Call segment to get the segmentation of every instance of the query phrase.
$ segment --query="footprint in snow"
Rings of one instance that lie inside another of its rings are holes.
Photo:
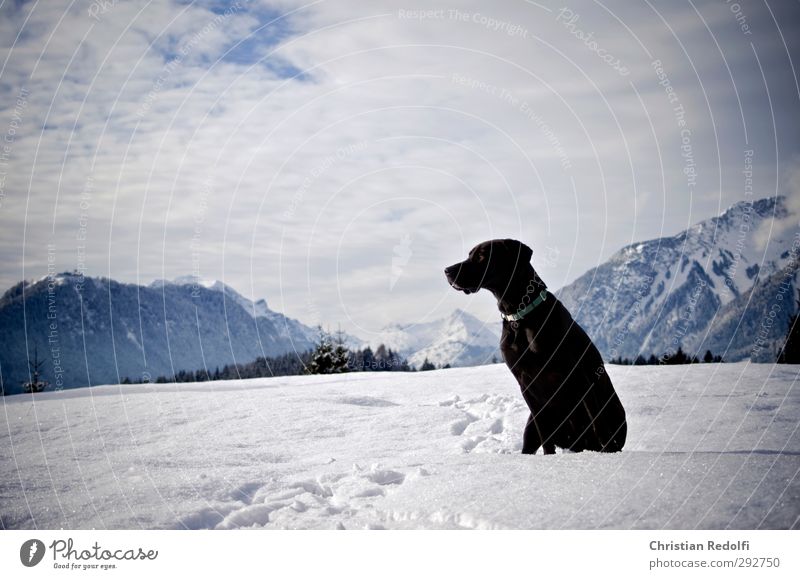
[[[461,417],[450,424],[450,434],[465,439],[459,441],[457,448],[466,453],[476,452],[509,453],[519,451],[516,439],[521,433],[508,432],[507,424],[524,423],[526,408],[522,400],[517,397],[497,394],[484,394],[478,397],[462,400],[458,396],[439,402],[439,406],[451,407],[461,413]]]
[[[382,467],[376,464],[367,469],[354,465],[350,473],[329,473],[314,479],[293,481],[270,493],[264,492],[266,487],[258,482],[245,483],[234,489],[233,496],[240,506],[227,505],[213,510],[206,509],[186,519],[184,525],[193,528],[216,528],[221,529],[263,527],[295,528],[318,527],[320,518],[354,519],[355,525],[382,528],[376,521],[380,516],[372,504],[408,480],[429,475],[428,471],[420,467],[408,473]],[[344,523],[340,520],[335,524],[336,528],[344,528]]]

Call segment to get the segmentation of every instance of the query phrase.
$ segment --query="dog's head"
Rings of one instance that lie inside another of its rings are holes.
[[[493,291],[501,291],[509,285],[513,279],[527,273],[531,270],[530,263],[532,251],[528,246],[516,240],[510,239],[498,239],[480,243],[471,250],[466,260],[450,266],[445,269],[446,278],[452,287],[467,294],[473,293],[483,288]]]

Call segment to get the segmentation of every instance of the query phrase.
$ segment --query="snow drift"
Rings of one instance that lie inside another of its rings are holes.
[[[110,386],[6,397],[0,417],[0,520],[3,528],[360,528],[797,528],[800,524],[800,436],[798,432],[800,396],[795,385],[800,367],[740,363],[658,367],[608,367],[628,414],[629,434],[626,450],[617,454],[590,453],[525,456],[519,454],[526,409],[511,374],[501,365],[412,373],[365,373],[210,383]]]

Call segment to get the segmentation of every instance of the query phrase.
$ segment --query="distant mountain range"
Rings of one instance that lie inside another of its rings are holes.
[[[792,253],[793,238],[797,231],[797,216],[789,213],[785,197],[774,197],[751,202],[737,203],[719,216],[703,221],[676,235],[634,244],[623,248],[606,261],[556,293],[594,341],[606,358],[660,355],[682,347],[685,352],[702,354],[708,349],[730,361],[748,359],[759,362],[774,361],[786,335],[791,315],[796,311],[798,255]]]
[[[140,380],[172,375],[181,370],[214,369],[229,364],[251,362],[258,357],[308,351],[318,340],[318,330],[270,309],[264,299],[252,301],[220,281],[201,281],[189,276],[168,280],[157,280],[145,287],[102,278],[83,277],[70,273],[16,284],[0,298],[0,376],[5,393],[17,393],[30,377],[27,362],[36,352],[42,364],[42,377],[51,387],[62,386],[67,388],[120,382],[125,379]],[[407,358],[419,369],[426,358],[439,366],[447,364],[464,366],[487,363],[499,357],[497,333],[469,314],[456,310],[451,316],[433,322],[388,326],[371,347],[384,343]],[[345,333],[345,344],[351,348],[362,348],[368,343]]]
[[[314,346],[318,331],[270,309],[264,300],[252,302],[221,282],[195,284],[191,278],[180,278],[172,282],[156,281],[148,287],[63,273],[33,282],[22,282],[9,289],[0,299],[0,369],[5,392],[20,392],[22,382],[29,379],[27,360],[38,353],[44,377],[54,387],[59,383],[66,387],[116,383],[127,377],[133,380],[172,375],[179,370],[213,369],[236,362],[250,362],[261,356],[273,356],[293,351],[302,352]]]
[[[659,355],[680,348],[701,357],[707,348],[729,360],[773,361],[787,332],[790,317],[796,312],[797,256],[791,251],[797,223],[783,196],[735,204],[720,216],[701,222],[677,235],[629,245],[556,293],[595,342],[605,358]],[[6,392],[18,392],[29,377],[27,359],[37,350],[45,381],[70,387],[170,376],[180,370],[214,369],[235,362],[249,363],[259,357],[306,351],[314,346],[318,330],[270,309],[265,300],[251,301],[220,281],[198,283],[191,277],[155,281],[147,287],[66,273],[14,285],[0,299],[0,379]],[[458,309],[449,316],[425,323],[391,325],[367,341],[346,335],[348,347],[378,346],[381,342],[406,357],[418,369],[426,359],[437,365],[470,366],[502,360],[498,349],[500,321],[486,323]],[[765,244],[760,243],[763,226],[772,224],[772,233]]]

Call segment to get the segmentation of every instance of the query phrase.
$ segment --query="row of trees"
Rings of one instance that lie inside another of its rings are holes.
[[[665,353],[660,357],[656,357],[653,353],[647,358],[641,355],[632,360],[619,356],[610,360],[610,364],[627,365],[670,365],[693,364],[699,363],[702,361],[695,355],[687,355],[680,346],[674,353]],[[714,354],[708,349],[702,359],[703,363],[721,363],[724,361],[722,357]]]
[[[354,371],[413,371],[406,359],[396,352],[382,344],[374,351],[368,346],[364,349],[350,350],[346,347],[342,332],[337,332],[335,337],[320,328],[318,344],[313,352],[305,373],[314,374],[324,374]]]
[[[342,332],[337,332],[335,337],[319,328],[320,337],[316,348],[310,353],[311,359],[304,372],[299,373],[316,374],[324,374],[354,371],[368,371],[372,372],[391,371],[417,371],[417,368],[409,364],[406,358],[382,344],[374,351],[368,346],[362,349],[354,350],[349,350],[345,345]],[[425,358],[419,370],[428,371],[437,369],[436,365]],[[443,364],[442,369],[450,368],[450,364]]]
[[[320,336],[315,349],[299,353],[290,353],[274,357],[259,357],[253,362],[241,364],[232,364],[213,370],[179,371],[172,377],[160,376],[154,381],[158,383],[179,382],[199,382],[310,374],[332,374],[350,372],[401,372],[418,371],[403,356],[382,344],[374,351],[368,346],[362,349],[349,349],[345,344],[342,333],[338,331],[335,336],[320,329]],[[421,366],[420,371],[433,370],[437,367],[426,359]],[[127,378],[122,383],[133,383]],[[444,368],[450,368],[448,363]]]
[[[155,379],[155,383],[182,382],[201,382],[221,380],[249,379],[263,377],[297,375],[304,373],[311,360],[311,351],[286,354],[274,357],[259,357],[254,362],[226,365],[221,368],[217,367],[213,370],[179,371],[171,378],[164,376],[160,376]],[[133,382],[126,377],[122,384],[141,383],[141,380]]]

